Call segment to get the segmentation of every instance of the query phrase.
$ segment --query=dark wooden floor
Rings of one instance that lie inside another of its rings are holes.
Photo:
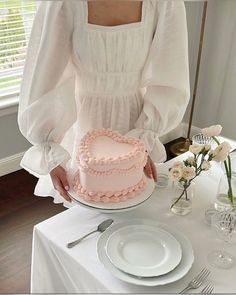
[[[19,170],[19,171],[0,177],[0,293],[29,293],[30,289],[30,274],[31,254],[32,232],[34,225],[52,216],[65,210],[65,208],[60,204],[55,204],[52,202],[52,198],[45,198],[37,197],[33,195],[34,188],[38,179],[23,170]],[[172,143],[169,143],[165,146],[167,150],[168,160],[173,156],[169,153],[169,148]]]
[[[53,203],[51,198],[41,198],[33,195],[33,191],[37,181],[37,179],[23,170],[21,170],[2,177],[0,177],[0,293],[29,293],[30,283],[31,244],[32,240],[32,234],[33,226],[41,221],[50,217],[66,209],[62,205]]]

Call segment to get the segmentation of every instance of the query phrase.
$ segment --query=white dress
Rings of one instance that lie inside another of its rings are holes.
[[[188,47],[188,41],[185,6],[183,1],[166,1],[144,0],[142,4],[142,17],[140,22],[113,26],[102,26],[88,23],[88,10],[87,1],[81,0],[67,0],[63,1],[42,1],[37,11],[30,38],[20,94],[18,121],[19,127],[22,133],[33,146],[25,153],[20,165],[39,179],[35,189],[35,195],[44,196],[52,196],[56,203],[65,201],[53,187],[49,172],[58,165],[62,165],[67,170],[76,166],[76,154],[79,140],[87,131],[102,127],[109,127],[122,133],[137,137],[143,140],[151,158],[156,162],[163,162],[166,158],[165,148],[158,138],[173,129],[181,122],[190,97],[189,82]],[[72,205],[64,202],[67,207]]]

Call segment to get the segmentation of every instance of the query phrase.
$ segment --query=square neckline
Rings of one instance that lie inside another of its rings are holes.
[[[141,20],[137,22],[127,23],[126,24],[114,25],[110,26],[106,25],[93,24],[88,22],[88,0],[85,0],[83,1],[84,5],[84,22],[87,28],[91,29],[100,30],[105,30],[110,31],[119,30],[127,28],[135,28],[140,27],[144,24],[146,8],[146,4],[147,0],[142,0],[141,15]]]

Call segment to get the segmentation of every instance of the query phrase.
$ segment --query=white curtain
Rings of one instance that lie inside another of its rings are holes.
[[[236,0],[215,0],[213,1],[208,1],[207,15],[203,49],[195,108],[193,120],[193,125],[201,128],[210,125],[220,123],[223,127],[222,135],[236,140],[236,132],[235,128],[236,122]],[[190,76],[192,93],[194,83],[198,46],[202,14],[203,2],[199,1],[193,1],[189,2],[185,2],[187,12],[189,35]],[[190,104],[184,120],[188,123]]]

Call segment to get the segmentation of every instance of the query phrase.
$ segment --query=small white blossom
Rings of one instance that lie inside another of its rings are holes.
[[[210,162],[205,160],[204,160],[202,164],[201,165],[201,169],[207,171],[205,170],[209,170],[211,166]]]
[[[201,131],[201,133],[205,136],[211,137],[213,136],[217,136],[221,133],[222,127],[221,125],[213,125],[207,128],[203,128]]]
[[[182,176],[184,178],[187,180],[190,180],[196,176],[196,175],[195,171],[193,167],[185,167],[182,172],[183,173]]]
[[[202,150],[204,146],[205,145],[198,144],[196,143],[191,145],[190,144],[189,151],[196,155],[197,154],[199,154]]]
[[[170,171],[170,177],[174,180],[178,180],[182,177],[183,171],[183,169],[179,167],[172,167]]]
[[[182,161],[178,161],[174,163],[173,166],[174,167],[184,168],[184,165]]]

